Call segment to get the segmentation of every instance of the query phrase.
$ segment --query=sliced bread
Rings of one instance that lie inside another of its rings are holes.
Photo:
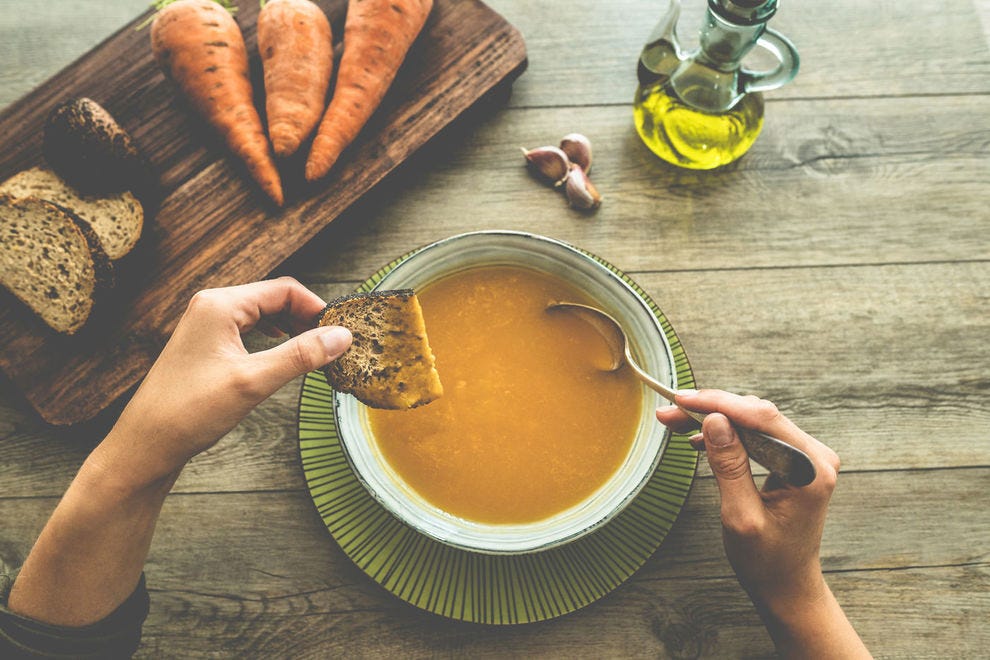
[[[15,198],[36,197],[66,208],[87,223],[97,235],[107,255],[113,260],[120,259],[132,249],[140,237],[143,225],[144,213],[141,204],[132,193],[127,192],[98,196],[82,195],[51,170],[36,167],[18,173],[0,185],[0,194]]]
[[[371,407],[393,409],[411,408],[428,403],[442,396],[443,388],[434,365],[435,360],[429,345],[420,305],[414,292],[410,290],[397,290],[348,295],[330,302],[320,316],[319,325],[339,325],[349,329],[353,337],[352,346],[339,358],[323,368],[328,382],[335,390],[352,394],[360,401]]]
[[[91,229],[76,216],[46,201],[30,197],[17,200],[7,197],[0,198],[0,283],[31,309],[55,331],[72,335],[84,325],[93,308],[94,300],[103,289],[113,285],[113,271],[111,263]]]

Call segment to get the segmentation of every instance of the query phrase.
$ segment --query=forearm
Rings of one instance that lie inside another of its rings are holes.
[[[803,598],[766,601],[758,597],[752,598],[781,656],[785,658],[872,658],[870,653],[849,621],[832,592],[822,578],[819,590]]]
[[[135,478],[135,471],[121,461],[112,433],[85,462],[55,510],[28,556],[11,591],[7,606],[11,611],[47,623],[70,626],[82,626],[98,621],[111,613],[128,598],[138,584],[164,498],[179,474],[178,468],[163,478],[142,482]]]

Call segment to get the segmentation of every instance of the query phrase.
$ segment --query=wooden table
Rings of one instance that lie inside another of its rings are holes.
[[[381,265],[413,247],[458,232],[494,228],[534,230],[582,246],[626,270],[657,300],[682,338],[700,383],[765,396],[840,454],[844,463],[821,550],[828,581],[868,645],[881,657],[975,657],[990,648],[990,514],[990,54],[990,1],[786,2],[772,24],[793,39],[802,54],[802,70],[793,84],[768,95],[766,129],[737,167],[714,173],[677,172],[659,163],[639,142],[630,123],[637,52],[666,3],[643,0],[548,2],[490,0],[526,37],[531,62],[506,104],[479,110],[437,139],[281,267],[327,298],[351,290]],[[756,656],[772,654],[771,642],[723,556],[720,540],[716,485],[704,465],[675,528],[655,556],[628,582],[601,601],[555,621],[509,628],[470,626],[422,613],[391,596],[352,565],[332,541],[307,496],[294,442],[298,381],[259,407],[220,444],[188,465],[165,507],[146,570],[153,601],[140,655],[185,657],[482,656]],[[82,460],[112,422],[113,413],[78,429],[54,429],[41,423],[8,380],[0,381],[0,564],[18,566]],[[144,9],[147,0],[87,0],[68,4],[24,3],[0,13],[0,105],[8,105]],[[571,130],[586,133],[596,144],[594,178],[606,199],[594,216],[579,215],[526,175],[517,148],[554,142]],[[692,35],[704,2],[687,0],[682,35]]]

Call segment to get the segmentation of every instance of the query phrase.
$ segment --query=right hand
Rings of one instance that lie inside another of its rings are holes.
[[[773,403],[750,396],[741,396],[718,390],[678,393],[677,403],[687,409],[709,414],[703,425],[701,437],[692,440],[698,449],[702,443],[720,491],[723,538],[726,554],[742,585],[757,604],[775,610],[804,606],[824,599],[828,591],[821,572],[819,553],[828,504],[835,486],[840,463],[835,452],[800,429],[780,412]],[[811,484],[800,488],[790,486],[771,475],[761,490],[754,482],[747,454],[732,424],[760,431],[776,437],[804,451],[815,465],[817,476]],[[656,411],[659,421],[678,431],[689,430],[691,419],[674,406]]]

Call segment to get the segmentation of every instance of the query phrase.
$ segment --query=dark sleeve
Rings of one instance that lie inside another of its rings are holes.
[[[16,578],[16,573],[12,575],[0,575],[0,658],[129,658],[134,654],[140,642],[142,625],[148,613],[150,603],[143,573],[134,592],[115,611],[99,622],[81,627],[67,627],[48,624],[13,613],[7,607],[8,596]]]

